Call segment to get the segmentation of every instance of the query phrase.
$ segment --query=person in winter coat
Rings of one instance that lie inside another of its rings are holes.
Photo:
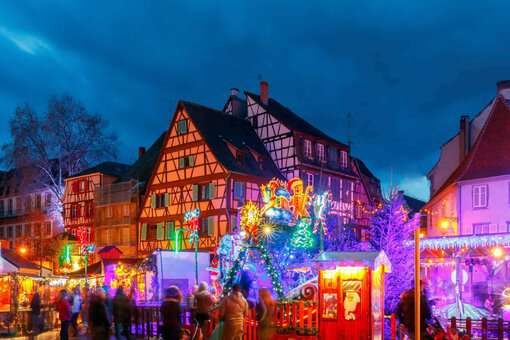
[[[122,336],[126,337],[126,339],[130,339],[131,315],[131,301],[124,293],[123,287],[118,287],[115,296],[113,300],[113,318],[115,325],[115,335],[116,339],[122,339]]]
[[[401,294],[399,303],[397,307],[397,316],[399,319],[401,325],[404,326],[405,330],[410,338],[414,339],[415,326],[414,295],[415,293],[414,288],[408,290]],[[427,321],[432,317],[432,312],[427,298],[422,291],[421,297],[420,310],[421,308],[420,314],[421,322],[420,329],[423,334],[426,329],[426,325]]]
[[[178,287],[174,286],[170,286],[165,292],[165,297],[160,309],[161,317],[163,323],[161,332],[162,334],[163,340],[180,340],[181,336],[181,304],[182,295]]]
[[[273,335],[275,334],[276,330],[273,324],[274,315],[274,311],[276,303],[272,298],[270,291],[266,288],[261,288],[259,291],[259,302],[257,305],[257,314],[259,323],[258,328],[258,340],[270,340]]]
[[[74,336],[78,336],[78,323],[77,325],[78,318],[80,314],[82,306],[82,299],[79,286],[77,286],[74,290],[71,301],[71,313],[72,311],[71,320],[71,325],[74,331]]]
[[[222,340],[242,340],[243,336],[243,332],[244,320],[248,312],[248,303],[242,293],[240,284],[234,285],[230,294],[222,300],[220,307],[220,312],[224,322]]]
[[[214,304],[214,300],[212,296],[208,290],[208,285],[206,282],[202,282],[199,286],[198,290],[195,294],[195,299],[194,304],[196,307],[196,319],[200,326],[203,337],[206,339],[208,334],[207,333],[208,320],[210,320],[210,316],[209,311],[213,304]]]
[[[70,322],[71,316],[71,306],[68,300],[68,294],[66,290],[61,290],[59,296],[56,306],[61,324],[60,335],[60,340],[68,340],[68,330]]]
[[[89,324],[91,339],[96,340],[108,340],[109,338],[110,329],[111,325],[107,316],[105,304],[105,294],[103,290],[99,288],[96,293],[91,296],[89,306]]]
[[[31,310],[30,312],[32,331],[32,336],[36,335],[40,332],[42,328],[41,321],[41,301],[40,294],[36,291],[33,296],[30,305]]]

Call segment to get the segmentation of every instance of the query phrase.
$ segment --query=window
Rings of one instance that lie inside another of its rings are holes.
[[[34,235],[35,237],[40,238],[41,236],[41,225],[40,223],[36,223],[35,225],[34,223],[34,229],[33,227],[34,231],[33,229]]]
[[[336,148],[332,147],[328,147],[327,150],[328,150],[327,155],[328,153],[328,163],[335,166],[337,165],[338,157],[338,151]]]
[[[337,178],[332,178],[331,181],[331,186],[330,188],[332,197],[331,197],[333,201],[340,201],[341,197],[341,187],[340,180]]]
[[[179,168],[181,169],[193,166],[194,164],[194,156],[188,155],[190,156],[181,157],[179,158],[178,163]]]
[[[3,217],[5,212],[4,209],[5,209],[4,202],[3,200],[0,200],[0,217]]]
[[[78,208],[77,204],[72,204],[70,210],[70,214],[71,218],[76,218],[78,215]]]
[[[313,186],[314,182],[314,175],[311,173],[306,173],[306,185]]]
[[[165,232],[165,239],[168,240],[174,240],[175,232],[175,223],[172,221],[170,221],[166,223]]]
[[[325,148],[324,144],[319,143],[316,145],[317,151],[317,155],[318,159],[320,162],[324,162],[326,161],[325,154]]]
[[[510,222],[507,222],[506,225],[506,232],[510,233]],[[505,232],[504,230],[503,232]]]
[[[83,181],[79,181],[79,192],[85,192],[86,188],[86,180],[81,180]]]
[[[22,225],[16,225],[16,233],[15,237],[17,238],[22,237]]]
[[[475,235],[488,234],[489,232],[489,223],[475,223],[477,224],[473,224],[473,232]]]
[[[25,228],[24,228],[25,233],[25,237],[31,237],[32,235],[32,229],[30,224],[25,224]]]
[[[13,214],[13,201],[10,197],[10,199],[8,199],[7,210],[7,215],[9,216]]]
[[[216,224],[216,216],[211,216],[209,217],[203,218],[201,222],[201,228],[200,232],[202,234],[200,235],[211,236],[215,234]]]
[[[311,159],[312,157],[312,142],[310,140],[306,139],[304,139],[304,156],[307,158]]]
[[[0,239],[5,239],[5,229],[4,227],[0,227]]]
[[[106,209],[106,216],[107,218],[111,218],[113,215],[113,208],[110,206],[109,205]]]
[[[93,206],[92,201],[89,201],[85,202],[85,217],[93,217]]]
[[[488,189],[487,185],[473,185],[472,192],[472,196],[473,202],[472,207],[475,208],[483,208],[487,207],[488,203]]]
[[[46,193],[45,196],[45,207],[50,207],[51,205],[52,200],[51,193]]]
[[[209,184],[201,185],[201,196],[202,200],[209,200],[214,198],[215,196],[215,187],[214,183],[207,183]]]
[[[52,234],[52,227],[50,222],[46,222],[45,225],[45,235],[46,237],[50,237]]]
[[[240,201],[240,202],[244,202],[245,198],[245,184],[244,182],[234,181],[234,199]]]
[[[130,208],[129,204],[124,204],[123,207],[123,216],[125,217],[129,217],[130,215]]]
[[[348,164],[348,156],[346,151],[342,150],[340,152],[340,166],[343,168],[347,168]]]
[[[177,134],[179,135],[186,134],[188,131],[188,126],[187,121],[186,119],[182,119],[177,122]]]
[[[154,208],[159,208],[168,207],[170,202],[170,194],[168,193],[161,193],[155,194],[155,193],[151,195],[151,207]],[[126,215],[124,216],[130,216],[128,215],[130,214]]]
[[[340,186],[341,198],[342,202],[351,202],[352,200],[351,193],[352,195],[352,182],[348,180],[344,179],[340,179]]]
[[[38,194],[36,194],[35,207],[37,209],[41,209],[42,203],[42,197],[40,193]]]

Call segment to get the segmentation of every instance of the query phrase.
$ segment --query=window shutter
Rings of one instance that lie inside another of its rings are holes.
[[[208,222],[207,223],[207,235],[209,236],[213,236],[215,233],[216,226],[215,223],[216,218],[215,216],[211,216],[207,218]]]
[[[147,224],[145,223],[143,223],[141,227],[141,233],[140,237],[142,241],[145,241],[147,238]]]
[[[172,221],[166,223],[166,227],[165,234],[166,234],[165,239],[168,240],[172,240],[175,236],[175,229],[174,222]]]
[[[167,207],[169,206],[170,202],[170,195],[169,193],[165,193],[164,196],[164,206]]]
[[[156,194],[154,193],[152,194],[151,195],[151,208],[156,208]]]
[[[481,186],[480,189],[480,206],[482,207],[486,207],[487,205],[487,186]]]
[[[181,157],[180,159],[179,157],[179,168],[181,169],[185,167],[185,158]]]
[[[193,184],[192,187],[192,199],[193,201],[197,201],[198,199],[199,188],[197,184]]]
[[[208,190],[208,199],[212,199],[215,198],[216,194],[216,188],[214,183],[212,182],[208,184],[209,189]]]
[[[164,234],[163,226],[164,228],[164,223],[159,223],[157,224],[156,235],[156,239],[159,240],[163,240]]]
[[[188,164],[189,166],[193,166],[194,164],[194,156],[190,155],[189,157],[188,155]]]

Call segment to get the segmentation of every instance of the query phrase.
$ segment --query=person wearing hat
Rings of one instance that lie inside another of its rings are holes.
[[[161,332],[162,334],[163,340],[179,340],[181,336],[181,304],[182,294],[177,286],[171,286],[165,290],[165,297],[160,309],[161,317],[163,323]]]

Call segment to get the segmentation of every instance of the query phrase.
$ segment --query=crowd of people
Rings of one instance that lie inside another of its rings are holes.
[[[70,294],[67,290],[61,290],[56,303],[56,308],[60,322],[60,339],[65,340],[69,339],[69,335],[78,336],[88,336],[92,339],[97,340],[110,339],[112,325],[114,325],[114,334],[116,339],[131,339],[131,317],[134,305],[131,292],[129,298],[125,293],[123,287],[118,287],[113,298],[106,287],[103,288],[99,287],[91,290],[87,289],[81,291],[80,287],[76,287]],[[36,327],[33,323],[33,334],[36,334],[36,329],[41,329],[40,324]],[[80,318],[83,326],[81,329],[77,326]]]

